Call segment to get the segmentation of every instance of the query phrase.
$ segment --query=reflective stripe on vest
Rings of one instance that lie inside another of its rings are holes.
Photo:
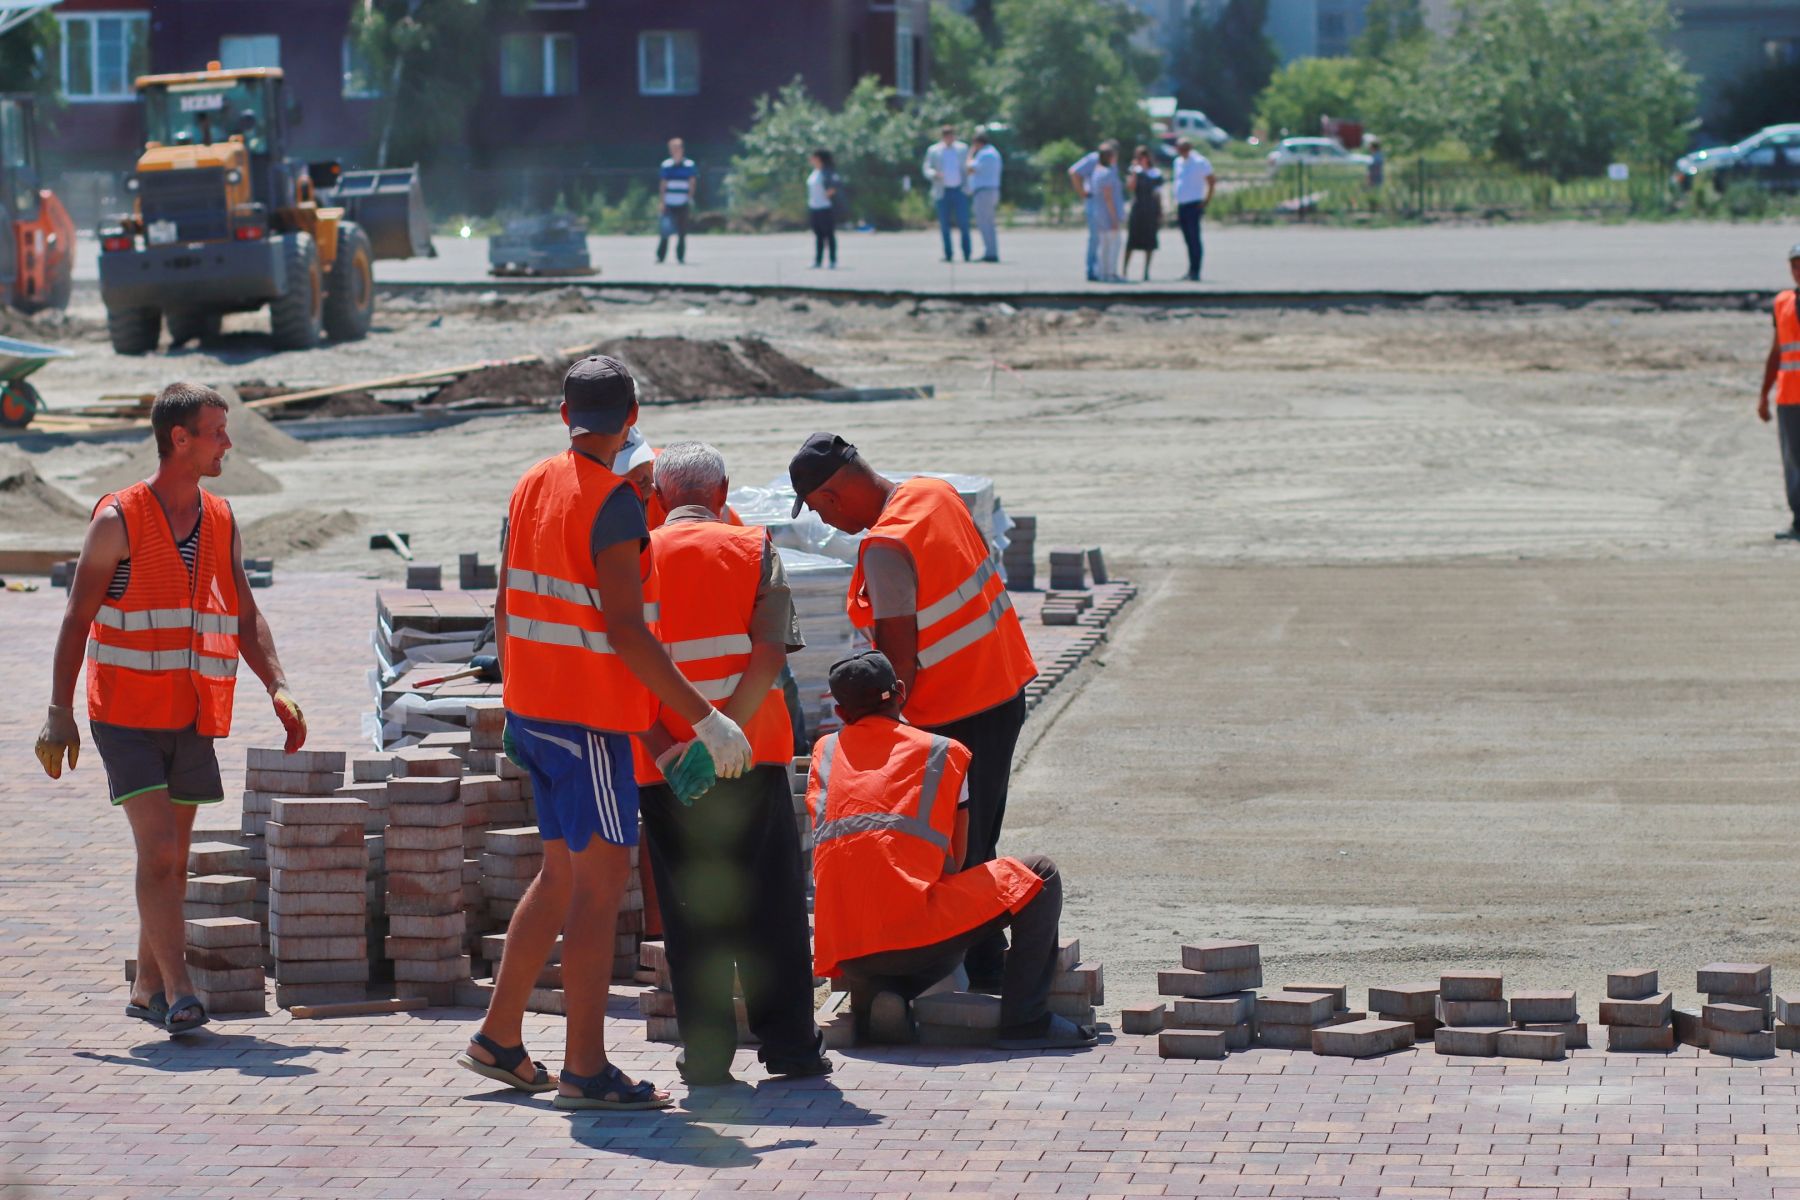
[[[187,648],[156,651],[142,651],[107,645],[91,639],[87,647],[87,659],[97,663],[149,672],[168,672],[192,670],[200,674],[217,678],[231,678],[236,677],[239,659],[209,656]]]
[[[821,740],[816,749],[811,765],[811,774],[817,779],[819,787],[819,802],[814,817],[815,833],[824,824],[829,795],[829,784],[832,764],[838,741],[838,735],[834,734]]]
[[[585,606],[603,612],[603,607],[597,590],[580,583],[522,569],[508,567],[506,579],[507,588]],[[659,619],[658,604],[647,600],[643,606],[644,619],[648,624]],[[578,644],[571,642],[554,644]]]
[[[949,594],[919,611],[916,619],[920,634],[953,615],[957,610],[980,594],[989,580],[995,577],[996,572],[991,559],[984,559],[971,576]]]
[[[506,627],[508,637],[549,645],[577,647],[599,654],[613,654],[606,633],[587,629],[577,625],[534,618],[513,617],[509,615]]]
[[[919,667],[930,667],[942,662],[951,655],[973,644],[999,628],[1002,619],[1011,608],[1010,596],[1003,591],[996,596],[988,609],[967,624],[917,652]]]
[[[950,739],[932,734],[918,800],[914,807],[917,815],[894,813],[861,813],[828,820],[824,819],[829,803],[829,785],[832,762],[837,748],[837,734],[819,743],[812,766],[818,777],[820,800],[815,818],[815,844],[859,833],[886,830],[901,832],[920,838],[946,852],[951,848],[951,840],[933,827],[932,818],[947,765]]]
[[[815,831],[815,845],[859,833],[888,830],[907,834],[921,839],[945,851],[950,849],[950,841],[920,818],[888,813],[862,813],[827,821]]]
[[[1794,291],[1786,291],[1777,296],[1774,307],[1776,330],[1776,347],[1778,355],[1775,402],[1784,407],[1800,406],[1800,296]]]
[[[677,663],[697,661],[732,655],[747,655],[752,652],[753,644],[748,634],[731,634],[681,640],[665,643],[672,659]]]

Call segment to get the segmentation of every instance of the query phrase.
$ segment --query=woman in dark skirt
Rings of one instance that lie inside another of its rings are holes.
[[[1124,258],[1124,274],[1129,277],[1131,253],[1142,250],[1144,256],[1143,280],[1149,281],[1151,258],[1158,246],[1159,229],[1162,222],[1161,189],[1164,174],[1155,166],[1150,150],[1141,144],[1134,152],[1132,170],[1132,201],[1129,214],[1127,240]]]

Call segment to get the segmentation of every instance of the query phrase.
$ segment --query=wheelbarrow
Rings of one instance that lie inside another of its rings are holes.
[[[49,361],[72,356],[71,351],[0,336],[0,428],[22,428],[29,424],[35,414],[44,408],[40,394],[28,381],[28,377]]]

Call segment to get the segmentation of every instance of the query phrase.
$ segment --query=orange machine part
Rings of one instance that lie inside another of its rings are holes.
[[[68,279],[72,271],[76,229],[66,210],[52,191],[43,188],[40,192],[40,209],[36,220],[17,222],[15,226],[18,268],[15,284],[15,300],[34,307],[45,305],[60,291],[66,293]]]

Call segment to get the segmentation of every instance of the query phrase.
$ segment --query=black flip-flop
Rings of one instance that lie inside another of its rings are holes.
[[[159,1027],[164,1027],[168,1010],[166,998],[161,991],[152,994],[147,1004],[143,1005],[128,1003],[125,1007],[125,1015],[129,1018],[141,1020]]]
[[[535,1064],[535,1076],[529,1083],[516,1075],[516,1068],[529,1057],[523,1045],[504,1047],[482,1033],[476,1033],[470,1040],[491,1054],[495,1060],[493,1064],[482,1063],[466,1052],[455,1059],[456,1064],[481,1076],[504,1084],[515,1089],[533,1094],[555,1090],[556,1084],[551,1081],[543,1064]]]
[[[162,1025],[171,1037],[183,1035],[192,1032],[209,1023],[210,1019],[204,1007],[196,996],[188,995],[179,998],[168,1007]],[[200,1015],[182,1020],[176,1020],[175,1013],[196,1009]]]

